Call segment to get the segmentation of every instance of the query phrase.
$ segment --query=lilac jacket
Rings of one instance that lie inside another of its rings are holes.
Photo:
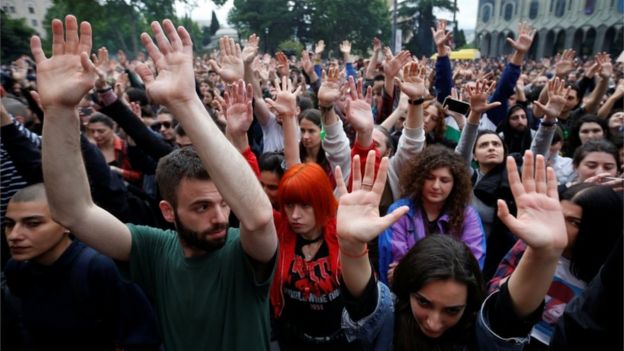
[[[388,208],[388,213],[401,206],[407,205],[410,209],[407,214],[402,217],[395,223],[381,234],[378,240],[379,256],[379,273],[381,281],[388,284],[387,275],[388,266],[393,262],[397,262],[404,257],[413,246],[426,235],[425,226],[423,222],[421,209],[415,206],[413,202],[409,199],[404,198],[396,201]],[[478,261],[481,268],[483,268],[485,258],[486,246],[486,238],[484,229],[480,218],[476,210],[471,206],[467,206],[464,215],[464,225],[462,229],[461,239],[470,249]],[[440,233],[447,234],[448,223],[449,219],[448,215],[445,213],[438,219],[437,226]]]

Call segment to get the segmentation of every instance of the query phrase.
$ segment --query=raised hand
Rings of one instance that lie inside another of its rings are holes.
[[[380,52],[382,48],[382,44],[379,38],[375,37],[373,39],[373,50],[375,54],[379,53]]]
[[[249,36],[247,43],[244,48],[242,52],[242,57],[244,64],[248,64],[252,63],[258,52],[259,42],[259,37],[257,37],[255,33]]]
[[[497,101],[498,102],[487,103],[487,98],[488,96],[494,88],[495,82],[483,80],[477,82],[474,87],[468,87],[467,92],[469,98],[469,102],[471,111],[480,115],[481,114],[493,108],[497,107],[501,105],[501,103]]]
[[[28,68],[28,64],[25,57],[23,56],[18,59],[12,63],[11,68],[11,76],[15,81],[20,82],[24,81],[26,79]]]
[[[509,183],[517,208],[517,213],[516,217],[510,214],[508,207],[503,200],[498,200],[498,216],[501,220],[510,230],[514,234],[528,245],[534,249],[543,249],[551,251],[558,257],[567,244],[567,234],[562,209],[558,197],[556,176],[552,168],[546,169],[544,157],[539,154],[535,159],[531,150],[524,153],[522,178],[518,173],[516,163],[512,156],[507,158],[507,167]]]
[[[150,24],[158,47],[146,32],[141,34],[141,40],[147,51],[158,73],[157,75],[143,63],[138,64],[136,71],[145,83],[147,93],[154,103],[168,105],[188,102],[198,98],[195,89],[193,65],[193,53],[191,37],[184,27],[180,26],[176,29],[170,20],[164,20],[162,26],[156,20]]]
[[[575,68],[574,62],[575,52],[573,49],[567,49],[562,52],[564,53],[556,60],[555,67],[555,76],[562,78]]]
[[[345,61],[346,62],[350,60],[351,47],[352,47],[351,43],[347,40],[343,40],[339,47]]]
[[[352,76],[350,76],[348,82],[350,91],[345,108],[346,112],[345,117],[351,124],[356,131],[363,132],[372,131],[374,125],[371,105],[372,101],[372,87],[368,87],[365,95],[363,95],[363,82],[362,78],[358,79],[357,86]]]
[[[281,78],[285,76],[288,77],[290,72],[289,67],[289,62],[286,56],[283,52],[279,51],[280,52],[277,52],[275,56],[277,63],[277,72]]]
[[[310,58],[308,51],[304,49],[301,54],[301,65],[304,71],[309,76],[311,71],[313,71],[313,65]]]
[[[275,100],[266,97],[265,100],[270,107],[274,109],[279,116],[286,117],[295,117],[297,105],[296,102],[296,97],[302,87],[297,87],[297,89],[293,91],[293,85],[291,80],[286,76],[283,75],[281,85],[279,79],[275,79],[276,96]]]
[[[241,50],[239,45],[235,43],[233,39],[226,36],[219,39],[220,55],[220,64],[213,60],[208,61],[212,67],[221,77],[226,83],[232,83],[243,78],[244,72],[244,67],[241,55]]]
[[[386,156],[382,160],[375,180],[375,151],[370,151],[367,156],[364,174],[362,177],[359,154],[353,158],[351,174],[353,175],[352,188],[351,193],[347,190],[340,167],[336,167],[335,176],[339,198],[339,204],[337,214],[337,233],[341,250],[353,253],[361,251],[362,245],[374,239],[383,231],[395,222],[409,210],[406,205],[396,209],[391,213],[381,217],[379,213],[379,205],[386,181],[388,169],[388,160]]]
[[[386,59],[383,65],[384,73],[387,77],[395,77],[401,68],[405,65],[411,61],[411,55],[409,51],[405,50],[401,51],[396,57],[392,57],[392,54],[389,48],[388,49],[384,49],[385,53]]]
[[[92,53],[92,61],[95,66],[97,77],[95,84],[95,88],[98,90],[104,89],[107,85],[106,79],[107,77],[107,71],[110,63],[109,59],[109,55],[106,47],[102,47],[97,50],[97,55]]]
[[[117,59],[119,63],[122,67],[127,67],[128,63],[127,57],[124,51],[122,50],[118,50],[117,55]]]
[[[323,70],[322,79],[322,83],[319,89],[318,94],[318,98],[319,106],[328,107],[334,104],[336,100],[340,97],[341,93],[342,78],[341,71],[337,68],[329,68],[327,74]]]
[[[253,92],[251,84],[248,84],[245,88],[245,83],[241,80],[231,85],[225,93],[225,113],[227,133],[231,135],[241,135],[247,132],[253,120],[253,115],[251,103],[252,102]]]
[[[92,43],[91,25],[87,22],[80,23],[80,34],[78,30],[78,24],[76,19],[72,14],[65,17],[65,30],[62,22],[56,18],[52,22],[52,56],[48,59],[44,54],[39,36],[31,37],[31,51],[37,66],[37,83],[41,104],[44,110],[55,107],[74,108],[93,86],[96,79],[95,67],[89,59]]]
[[[520,22],[518,30],[519,35],[517,40],[510,38],[506,39],[514,49],[516,49],[518,52],[525,53],[529,50],[532,44],[536,31],[530,25],[525,22]]]
[[[425,82],[426,82],[426,70],[424,66],[420,66],[417,62],[412,62],[404,66],[403,71],[403,81],[397,77],[394,78],[395,82],[399,87],[401,91],[407,95],[411,99],[418,99],[427,97],[428,93]]]
[[[438,53],[441,54],[441,53],[448,54],[448,51],[450,51],[450,47],[447,46],[449,42],[452,38],[452,32],[446,32],[447,23],[444,19],[437,22],[437,29],[431,28],[432,33],[434,41],[438,50]]]
[[[323,52],[325,48],[325,44],[324,40],[319,40],[316,44],[314,50],[315,55],[320,59],[320,56]]]
[[[564,89],[565,82],[556,77],[548,82],[548,101],[546,105],[541,104],[538,100],[533,102],[536,106],[538,108],[542,110],[546,116],[552,119],[558,118],[565,105],[567,93],[569,92],[570,88]]]
[[[596,60],[600,66],[600,73],[599,73],[602,78],[606,78],[608,79],[613,73],[613,66],[612,61],[609,55],[609,54],[603,52],[596,55]]]

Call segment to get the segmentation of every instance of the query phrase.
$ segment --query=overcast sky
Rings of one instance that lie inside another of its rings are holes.
[[[477,7],[477,2],[473,0],[457,0],[459,11],[457,15],[458,24],[460,29],[474,29],[476,25]],[[210,20],[212,11],[215,7],[211,1],[207,0],[191,0],[197,5],[191,12],[191,17],[195,20]],[[228,0],[224,5],[217,9],[217,16],[221,24],[227,23],[227,14],[231,8],[234,0]],[[190,12],[185,6],[178,3],[176,7],[177,13],[180,17],[181,16]],[[444,13],[436,13],[437,16],[448,19],[452,19],[452,13]]]

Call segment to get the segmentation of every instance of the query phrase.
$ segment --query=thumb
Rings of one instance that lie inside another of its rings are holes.
[[[213,59],[211,59],[210,61],[209,59],[209,64],[216,72],[220,74],[221,69],[218,63]]]
[[[538,101],[536,100],[532,102],[534,103],[533,104],[545,111],[546,109],[545,105],[544,105]]]
[[[497,102],[488,103],[486,106],[486,111],[500,106],[501,104],[501,102],[495,101]]]
[[[152,82],[154,81],[154,75],[153,73],[146,64],[141,62],[142,63],[139,63],[135,69],[135,70],[146,85],[148,85]]]
[[[497,201],[497,214],[499,218],[507,228],[509,228],[513,234],[514,230],[517,220],[514,216],[511,215],[508,207],[505,201],[504,201],[500,199],[498,200]]]
[[[41,100],[40,96],[37,91],[33,90],[31,90],[30,93],[31,96],[34,100],[40,109],[42,109]]]
[[[397,77],[394,77],[394,82],[397,86],[398,85],[399,88],[402,89],[402,84],[401,80]]]
[[[383,228],[378,228],[380,232],[386,229],[396,222],[397,221],[409,211],[409,207],[407,206],[401,206],[390,213],[382,217],[380,223],[382,227]]]
[[[511,38],[506,38],[506,40],[510,45],[514,47],[516,46],[516,42]]]

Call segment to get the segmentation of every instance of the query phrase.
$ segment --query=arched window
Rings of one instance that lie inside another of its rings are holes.
[[[489,4],[485,4],[482,8],[482,14],[481,18],[482,22],[486,23],[489,22],[489,21],[491,17],[491,5]]]
[[[534,19],[537,17],[539,10],[539,2],[537,1],[532,1],[530,4],[529,13],[529,17],[530,19]]]
[[[584,12],[586,15],[590,15],[594,13],[596,2],[595,0],[585,0],[585,3]]]
[[[557,0],[555,8],[555,16],[558,17],[563,17],[565,10],[566,0]]]
[[[624,13],[624,0],[618,0],[617,7],[617,11],[620,13]]]
[[[506,21],[510,21],[513,15],[513,4],[511,3],[506,3],[504,6],[504,14],[503,16]]]

